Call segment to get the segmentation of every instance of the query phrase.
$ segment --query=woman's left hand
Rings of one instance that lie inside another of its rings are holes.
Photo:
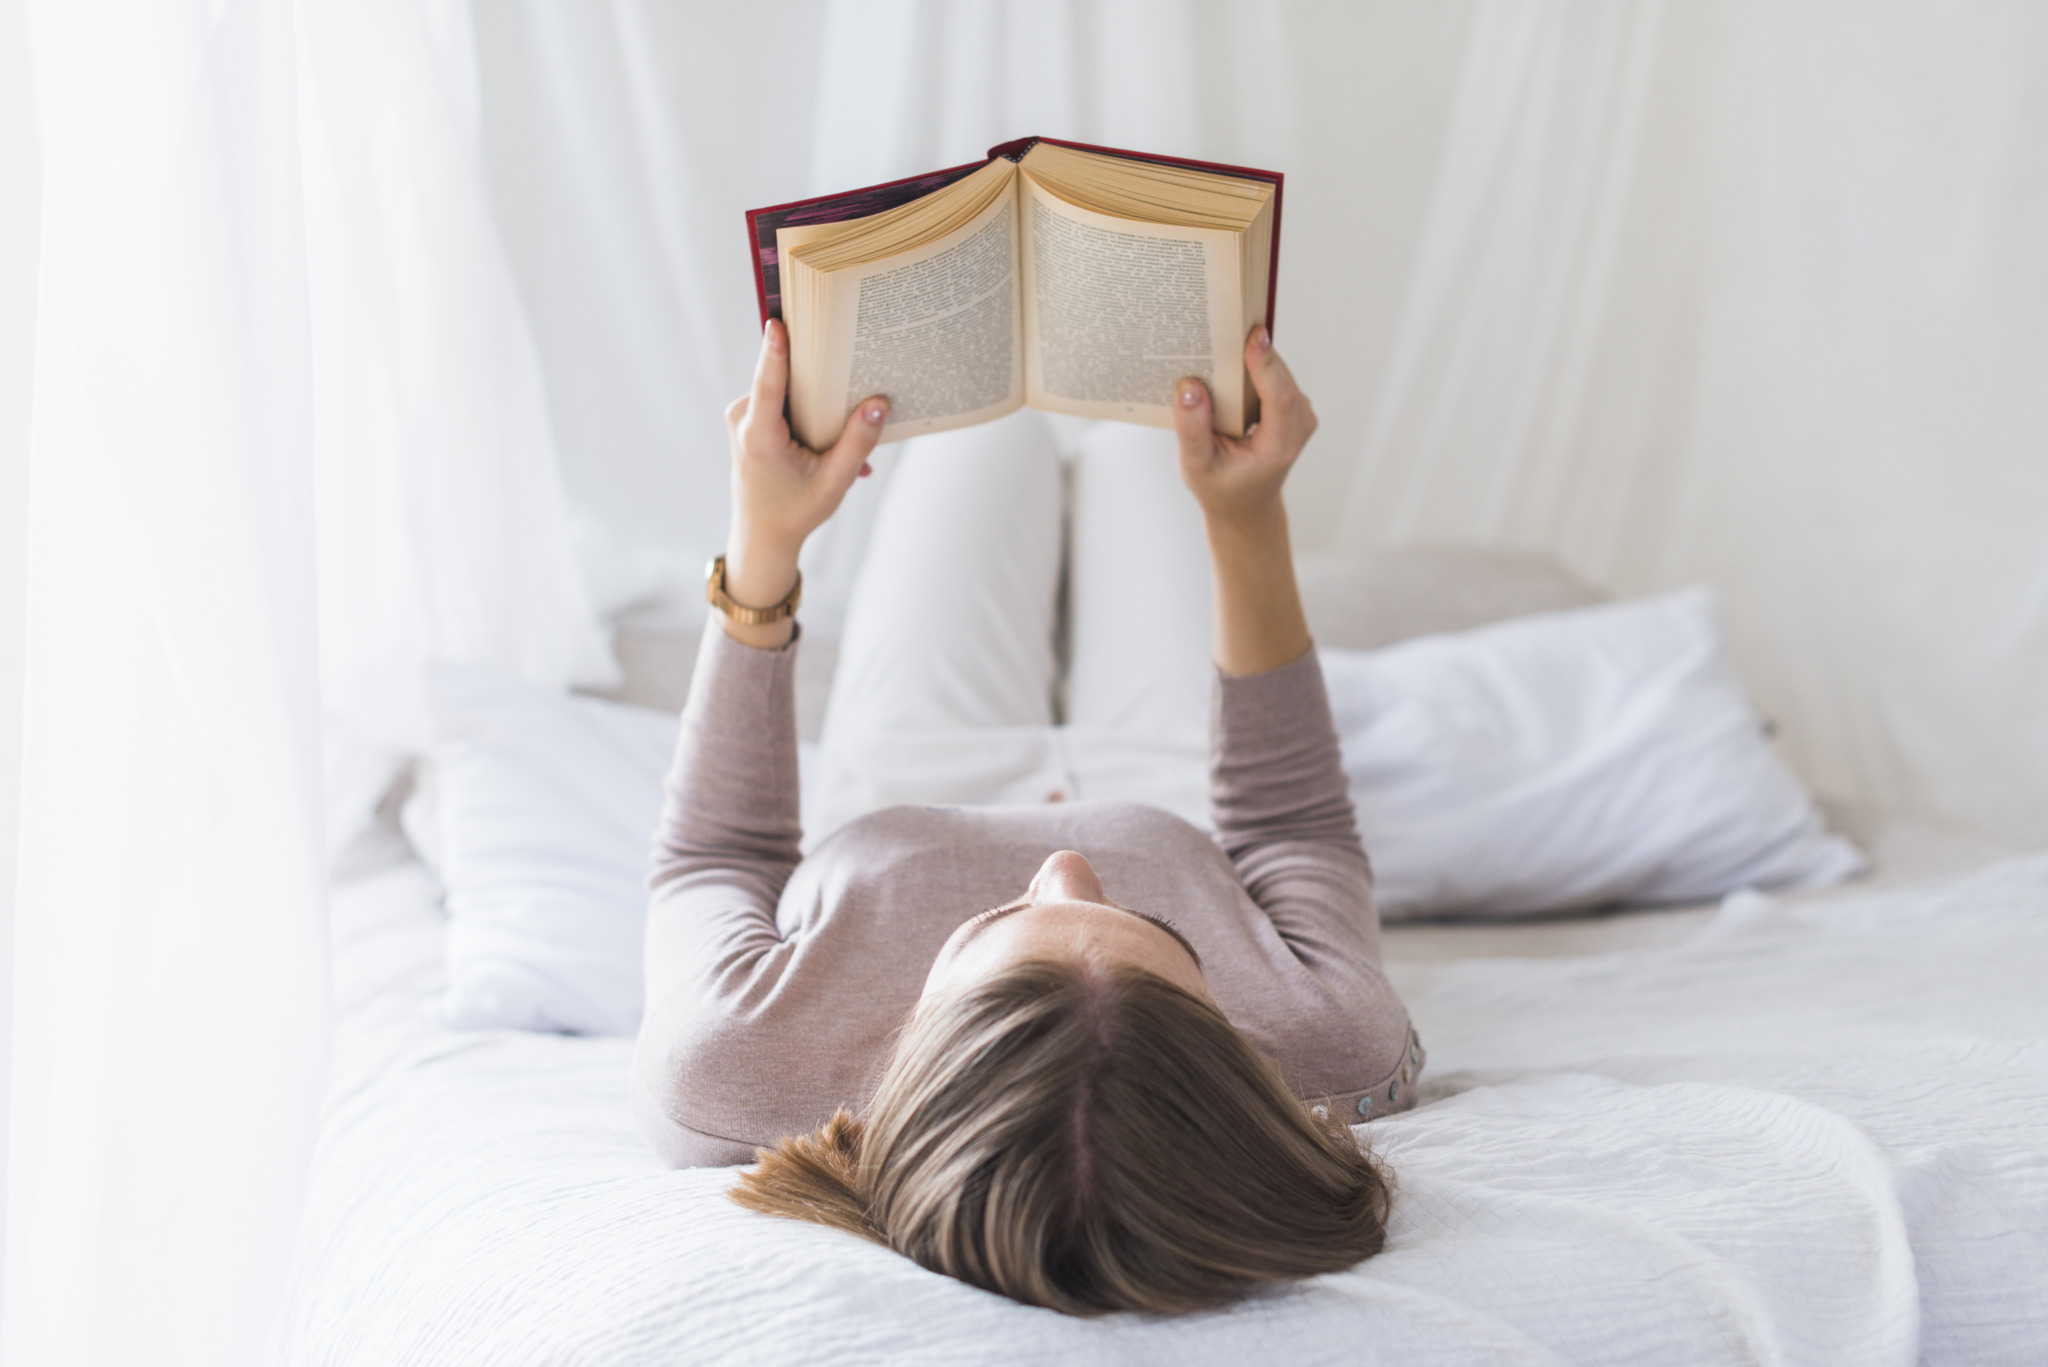
[[[795,441],[783,413],[788,377],[788,338],[782,322],[772,320],[765,327],[752,392],[729,405],[726,414],[733,460],[733,517],[727,552],[727,590],[737,602],[766,606],[782,600],[794,584],[797,557],[808,535],[830,518],[865,467],[887,418],[888,400],[877,395],[858,403],[836,445],[820,454]]]
[[[1281,507],[1281,489],[1289,472],[1318,423],[1314,410],[1272,345],[1269,330],[1260,324],[1246,338],[1243,361],[1260,400],[1260,418],[1243,437],[1233,438],[1214,433],[1211,397],[1200,379],[1186,378],[1178,382],[1174,411],[1183,479],[1211,523],[1268,518]]]

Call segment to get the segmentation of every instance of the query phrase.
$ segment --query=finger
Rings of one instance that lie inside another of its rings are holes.
[[[1177,382],[1172,410],[1181,464],[1185,467],[1201,468],[1210,463],[1215,441],[1212,425],[1211,397],[1205,385],[1198,378],[1186,377]]]
[[[786,330],[780,320],[771,319],[764,327],[761,347],[750,395],[750,414],[770,420],[781,415],[786,394],[788,370],[788,340]]]
[[[742,395],[729,403],[725,413],[725,419],[729,428],[736,427],[746,416],[750,409],[751,395]]]
[[[839,439],[824,458],[833,481],[840,487],[849,487],[868,462],[886,422],[889,402],[886,397],[877,395],[861,401],[850,415]]]
[[[1290,371],[1272,344],[1269,330],[1262,324],[1253,329],[1245,345],[1245,363],[1261,402],[1261,412],[1287,413],[1291,411],[1301,399],[1300,391]]]

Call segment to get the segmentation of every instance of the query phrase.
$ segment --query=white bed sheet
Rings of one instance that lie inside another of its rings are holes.
[[[1675,944],[1572,957],[1390,960],[1432,1052],[1424,1106],[1366,1129],[1399,1181],[1388,1252],[1352,1271],[1184,1320],[1071,1320],[970,1289],[847,1236],[743,1213],[723,1198],[730,1172],[662,1170],[631,1130],[624,1101],[629,1041],[446,1031],[439,1022],[442,924],[430,875],[408,859],[349,883],[335,897],[340,1009],[334,1086],[306,1221],[288,1360],[308,1364],[932,1362],[1963,1363],[2035,1361],[2048,1333],[2048,854],[1926,884],[1846,891],[1789,904],[1738,896]]]

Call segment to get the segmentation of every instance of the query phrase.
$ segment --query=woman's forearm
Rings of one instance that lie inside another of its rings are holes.
[[[1215,656],[1218,667],[1227,675],[1259,674],[1292,663],[1310,648],[1310,638],[1296,585],[1285,505],[1277,497],[1256,509],[1210,514],[1205,519],[1214,582]]]

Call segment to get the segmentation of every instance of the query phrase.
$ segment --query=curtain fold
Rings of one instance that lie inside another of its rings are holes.
[[[325,1063],[326,999],[310,389],[290,8],[280,3],[234,5],[213,21],[198,7],[65,3],[30,7],[45,203],[30,484],[22,827],[17,908],[4,1353],[9,1364],[261,1362],[292,1236]]]
[[[269,1361],[321,1099],[328,1014],[325,891],[332,849],[361,829],[398,766],[428,740],[419,668],[433,658],[484,662],[548,687],[609,678],[613,667],[575,563],[542,373],[485,192],[475,47],[464,0],[32,0],[28,13],[44,186],[28,495],[20,854],[16,888],[2,1361],[23,1366],[149,1362],[225,1367]]]
[[[658,600],[688,619],[700,616],[703,566],[721,547],[728,507],[723,408],[751,377],[758,326],[746,264],[744,209],[803,194],[823,40],[823,0],[780,0],[765,6],[685,6],[649,0],[563,5],[546,0],[505,0],[475,9],[490,200],[535,335],[583,569],[596,605],[608,612]]]
[[[320,565],[319,625],[327,725],[331,845],[339,851],[365,822],[405,758],[423,751],[430,736],[418,665],[429,658],[486,662],[544,687],[611,682],[615,670],[577,566],[536,346],[486,192],[475,49],[467,0],[299,0],[297,49]]]
[[[2048,840],[2048,714],[2036,703],[2047,675],[2048,444],[2048,278],[2038,246],[2048,231],[2048,146],[2023,134],[2048,111],[2048,20],[2035,11],[1999,6],[1853,8],[1837,5],[1481,3],[1471,8],[1460,73],[1385,363],[1369,370],[1369,412],[1326,481],[1341,492],[1335,544],[1462,539],[1547,550],[1617,592],[1645,592],[1703,579],[1720,588],[1738,661],[1804,779],[1830,796],[2031,841]]]

